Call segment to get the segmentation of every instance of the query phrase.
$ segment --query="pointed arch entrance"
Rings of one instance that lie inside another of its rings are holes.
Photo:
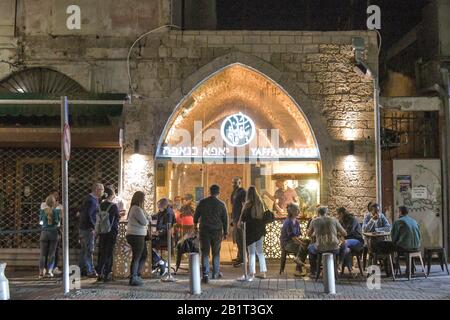
[[[191,193],[196,201],[208,194],[208,187],[212,184],[218,184],[222,187],[221,197],[232,212],[232,186],[231,181],[234,176],[242,177],[243,187],[247,188],[254,184],[268,204],[276,210],[279,221],[272,226],[273,230],[268,233],[266,241],[266,253],[268,257],[279,258],[279,240],[280,223],[286,215],[286,204],[293,201],[299,205],[305,218],[312,214],[320,198],[320,186],[321,162],[319,148],[313,131],[307,118],[295,100],[277,83],[265,75],[251,67],[240,63],[233,63],[222,68],[199,83],[178,104],[164,128],[158,143],[156,155],[156,198],[167,197],[172,199]]]

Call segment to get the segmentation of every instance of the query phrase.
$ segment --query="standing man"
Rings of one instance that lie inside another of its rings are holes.
[[[104,195],[104,186],[100,183],[95,183],[92,187],[92,191],[83,201],[79,212],[80,216],[79,227],[80,247],[81,245],[79,265],[81,270],[86,270],[87,276],[91,278],[97,278],[97,274],[94,268],[93,261],[93,255],[95,244],[95,230],[96,218],[99,208],[99,199]]]
[[[233,238],[238,248],[238,254],[236,259],[234,259],[233,267],[238,267],[242,265],[243,261],[243,251],[242,253],[243,240],[242,229],[237,227],[238,222],[241,214],[243,205],[245,202],[246,197],[246,193],[245,189],[241,187],[242,181],[240,177],[234,177],[232,181],[233,191],[231,195],[232,215],[232,221],[230,225],[233,227]]]
[[[116,190],[114,185],[109,185],[108,188],[110,188],[113,192],[113,194],[112,203],[116,204],[119,210],[119,213],[120,217],[124,217],[126,214],[126,212],[124,202],[122,198],[117,195]]]
[[[197,224],[200,224],[199,228],[200,244],[202,259],[203,282],[208,283],[210,268],[209,255],[211,250],[213,259],[213,273],[212,278],[217,279],[222,277],[220,270],[220,251],[222,239],[226,239],[228,231],[228,217],[225,203],[218,198],[220,194],[220,188],[217,184],[210,187],[210,196],[201,200],[196,209],[194,217],[194,226],[197,233]]]

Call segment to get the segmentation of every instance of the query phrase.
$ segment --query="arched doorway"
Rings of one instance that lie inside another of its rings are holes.
[[[178,105],[167,122],[159,141],[156,154],[156,198],[169,197],[170,199],[192,193],[196,202],[208,194],[208,187],[212,184],[218,184],[222,187],[221,197],[231,212],[232,177],[238,176],[242,178],[244,188],[253,184],[264,197],[267,204],[276,210],[279,221],[273,226],[274,230],[266,238],[267,256],[275,258],[279,257],[279,246],[277,246],[281,221],[286,216],[285,207],[288,202],[295,201],[301,208],[303,218],[311,217],[320,198],[321,165],[319,148],[309,122],[299,106],[280,85],[255,69],[240,63],[234,63],[221,69],[199,83]],[[224,254],[224,260],[230,259],[233,255],[230,248],[230,255]]]

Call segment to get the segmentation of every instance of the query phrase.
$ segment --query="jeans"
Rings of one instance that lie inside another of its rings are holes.
[[[40,253],[39,270],[42,271],[46,266],[48,270],[53,270],[55,266],[55,253],[58,243],[57,230],[44,230],[41,232],[40,243]]]
[[[309,241],[308,240],[304,240],[303,239],[301,243],[295,241],[291,239],[285,244],[284,249],[284,250],[288,252],[294,253],[296,254],[296,258],[298,258],[303,262],[305,262],[307,257]]]
[[[234,239],[236,243],[238,249],[237,260],[241,262],[243,261],[243,255],[242,251],[243,241],[243,236],[242,229],[237,227],[238,221],[234,221],[233,224],[233,231]]]
[[[135,235],[127,235],[126,238],[132,249],[132,259],[130,269],[130,276],[131,278],[135,277],[140,276],[144,268],[147,255],[147,248],[145,238],[145,236]]]
[[[256,272],[256,255],[258,255],[258,259],[261,273],[266,272],[267,272],[265,257],[263,251],[263,245],[264,237],[262,237],[257,241],[248,246],[249,256],[249,266],[250,274],[255,274]]]
[[[363,247],[364,244],[360,241],[356,239],[346,239],[344,244],[340,248],[340,255],[341,259],[344,259],[344,265],[350,267],[351,267],[351,260],[350,262],[351,257],[350,253],[352,249],[359,248]]]
[[[218,277],[220,270],[220,252],[222,237],[222,231],[200,230],[200,244],[202,260],[202,266],[203,276],[209,277],[210,269],[209,255],[211,250],[213,261],[213,278]]]
[[[91,274],[95,272],[93,261],[93,256],[95,241],[95,230],[85,230],[79,229],[80,244],[81,248],[80,253],[79,265],[81,270],[86,270],[87,274]]]
[[[112,270],[113,262],[113,253],[114,247],[116,242],[117,234],[113,232],[108,233],[99,235],[99,250],[98,273],[99,275],[106,279]]]

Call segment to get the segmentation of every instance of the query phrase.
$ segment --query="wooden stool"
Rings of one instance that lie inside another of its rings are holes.
[[[397,266],[398,270],[400,270],[400,266],[399,259],[400,255],[404,255],[406,259],[406,272],[408,276],[408,280],[411,280],[411,276],[413,267],[413,258],[419,258],[421,263],[423,273],[424,273],[425,278],[427,278],[427,274],[425,271],[425,269],[420,249],[416,250],[404,251],[398,251],[397,254]]]
[[[424,249],[424,258],[426,259],[427,263],[427,275],[429,275],[431,267],[431,262],[433,254],[437,254],[440,261],[441,270],[444,271],[444,264],[448,274],[450,275],[447,262],[447,256],[445,251],[444,248],[440,247],[430,247]]]
[[[361,276],[363,276],[363,270],[361,264],[361,258],[363,254],[364,250],[364,247],[358,247],[360,248],[355,248],[350,250],[351,260],[351,264],[353,264],[353,258],[356,257],[358,266]],[[345,269],[345,257],[343,258],[341,269],[341,277],[344,273]],[[351,271],[348,265],[347,268]]]

